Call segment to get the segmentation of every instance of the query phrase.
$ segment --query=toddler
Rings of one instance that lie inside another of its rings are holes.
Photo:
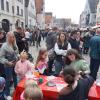
[[[32,67],[34,66],[28,59],[27,61],[28,56],[26,52],[24,51],[22,52],[21,52],[20,56],[20,60],[16,63],[15,70],[16,73],[19,79],[19,80],[23,79],[28,72],[32,72]]]

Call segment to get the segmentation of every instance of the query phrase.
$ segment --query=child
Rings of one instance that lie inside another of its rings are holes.
[[[43,100],[43,96],[42,92],[34,81],[35,80],[27,80],[25,84],[25,89],[23,93],[21,95],[20,100]]]
[[[48,69],[47,58],[48,54],[46,49],[40,49],[39,53],[36,64],[36,69],[38,69],[39,73],[45,75],[47,75],[47,67]]]
[[[29,86],[30,87],[25,88],[24,95],[25,100],[43,100],[43,95],[41,90],[37,87],[33,87]]]
[[[87,98],[89,90],[92,85],[94,81],[94,79],[93,78],[89,76],[85,76],[84,78],[79,80],[78,77],[79,79],[79,74],[77,74],[75,70],[69,66],[70,67],[65,67],[62,74],[65,82],[68,84],[67,87],[64,88],[60,91],[59,98],[58,100],[85,100]]]
[[[3,77],[0,77],[0,100],[6,100],[5,97],[4,90],[6,81],[5,80]]]
[[[28,72],[32,72],[32,69],[33,65],[28,59],[27,61],[27,57],[28,57],[26,52],[24,51],[22,52],[21,52],[20,56],[20,60],[16,63],[15,70],[16,73],[19,79],[19,80],[23,79]]]

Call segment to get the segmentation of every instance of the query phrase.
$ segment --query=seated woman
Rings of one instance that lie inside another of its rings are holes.
[[[67,39],[66,34],[65,32],[61,32],[58,37],[57,43],[56,41],[54,48],[55,54],[55,59],[54,63],[55,69],[55,76],[59,76],[60,73],[65,65],[65,61],[64,63],[67,52],[67,50],[71,49],[71,46]]]
[[[38,57],[36,63],[36,68],[39,72],[40,74],[47,75],[47,70],[48,66],[47,62],[48,54],[47,49],[40,49]]]
[[[77,72],[82,71],[86,72],[84,73],[89,73],[90,72],[89,69],[89,65],[82,57],[78,52],[77,50],[71,49],[67,51],[67,56],[71,63],[70,64],[71,67],[72,65]]]
[[[64,80],[68,85],[61,90],[59,95],[59,99],[57,100],[85,100],[87,98],[89,90],[92,85],[94,81],[94,79],[93,78],[89,76],[84,76],[86,77],[79,79],[81,80],[78,79],[79,77],[75,70],[76,69],[74,69],[70,67],[65,67],[62,73],[63,78]]]

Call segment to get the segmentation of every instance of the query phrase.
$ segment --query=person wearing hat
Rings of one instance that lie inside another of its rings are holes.
[[[5,80],[3,77],[0,77],[0,100],[6,100],[5,97],[4,90],[6,81]]]
[[[96,35],[91,38],[90,43],[90,71],[91,71],[90,75],[96,80],[97,73],[100,65],[100,27],[96,27]]]

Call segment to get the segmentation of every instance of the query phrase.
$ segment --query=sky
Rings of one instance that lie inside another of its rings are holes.
[[[58,18],[71,18],[72,20],[72,22],[77,23],[79,23],[79,17],[82,11],[84,10],[85,6],[86,0],[45,0],[45,11],[48,12],[52,12],[54,16],[56,16]]]

